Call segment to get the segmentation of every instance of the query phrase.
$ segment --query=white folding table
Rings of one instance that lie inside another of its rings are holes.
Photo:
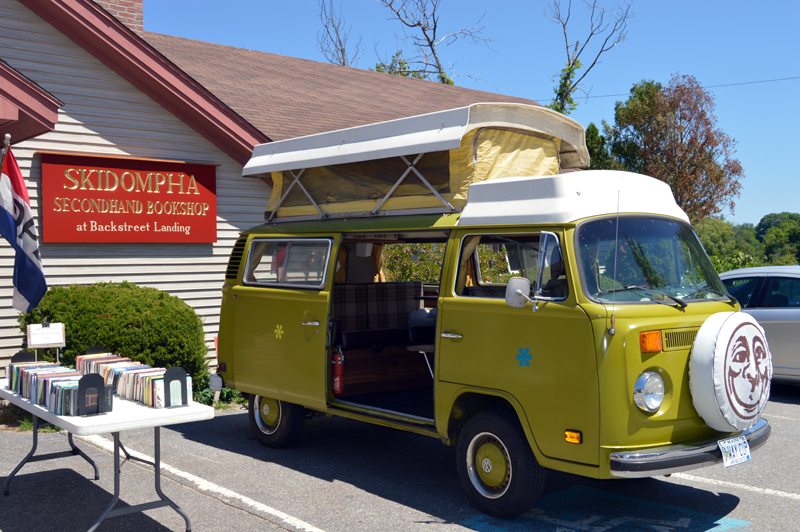
[[[191,532],[191,521],[186,513],[162,493],[160,483],[160,426],[212,419],[214,415],[214,408],[191,401],[187,406],[159,409],[149,407],[139,402],[126,400],[114,395],[112,412],[88,416],[58,416],[3,386],[0,389],[0,399],[4,399],[33,415],[33,445],[29,453],[6,479],[4,485],[4,494],[8,495],[10,481],[26,463],[69,456],[80,455],[95,468],[95,480],[99,480],[99,472],[95,463],[73,443],[73,435],[84,436],[111,433],[114,441],[114,495],[111,503],[90,528],[89,532],[95,531],[102,521],[108,518],[166,506],[170,506],[185,519],[187,532]],[[155,466],[155,490],[160,500],[147,503],[115,509],[119,501],[120,487],[120,471],[119,454],[120,448],[126,454],[126,460],[137,460]],[[72,450],[33,457],[37,447],[39,418],[68,431],[68,441]],[[154,427],[154,463],[142,460],[129,454],[121,444],[119,434],[123,431]]]

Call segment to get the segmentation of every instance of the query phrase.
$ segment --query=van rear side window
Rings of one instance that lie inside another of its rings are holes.
[[[293,288],[323,288],[331,243],[330,239],[304,240],[254,239],[250,246],[244,284],[266,285]]]

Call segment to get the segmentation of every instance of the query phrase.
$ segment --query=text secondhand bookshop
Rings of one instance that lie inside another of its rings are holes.
[[[43,220],[42,241],[63,243],[116,242],[216,243],[216,192],[215,167],[210,165],[79,156],[42,153]]]

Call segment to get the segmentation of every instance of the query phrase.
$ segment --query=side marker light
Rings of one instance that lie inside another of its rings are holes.
[[[654,353],[663,351],[663,348],[661,331],[649,331],[640,333],[640,344],[641,352],[646,353]]]
[[[567,443],[578,444],[582,444],[582,434],[580,431],[572,430],[565,430],[565,439]]]

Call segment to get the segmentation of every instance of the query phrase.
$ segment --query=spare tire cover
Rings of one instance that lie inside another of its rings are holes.
[[[743,312],[722,312],[710,316],[699,330],[692,349],[689,372],[689,383],[694,405],[699,414],[710,427],[723,432],[736,432],[748,429],[756,424],[769,399],[771,380],[773,372],[771,356],[764,331],[753,317]]]

